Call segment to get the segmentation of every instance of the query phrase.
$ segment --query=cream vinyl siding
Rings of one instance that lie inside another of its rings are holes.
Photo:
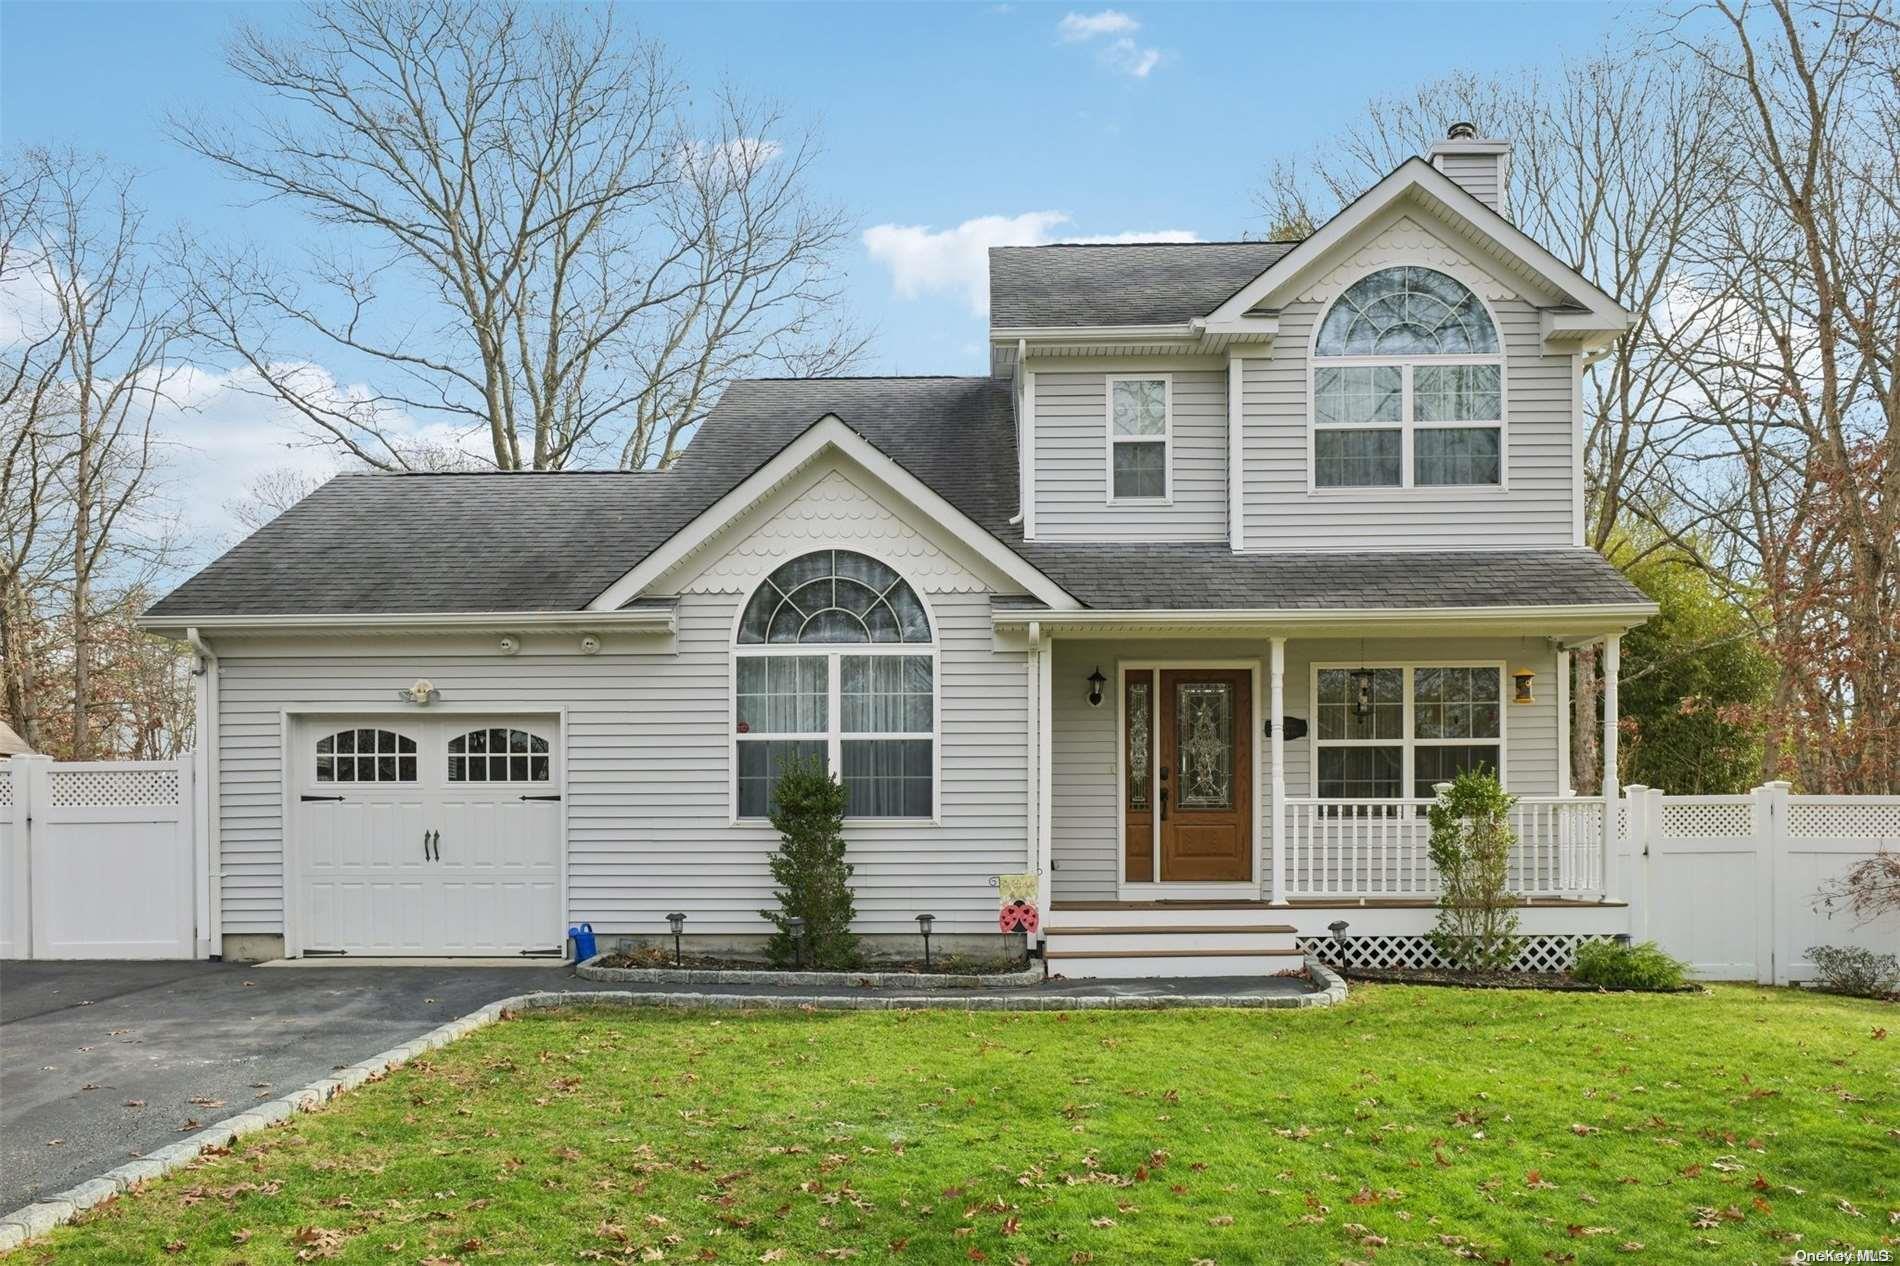
[[[1503,156],[1491,154],[1444,154],[1435,161],[1444,174],[1494,210],[1501,208],[1501,192],[1499,185]]]
[[[1035,368],[1035,467],[1036,535],[1039,540],[1225,540],[1227,524],[1226,373],[1224,369],[1156,369],[1155,375],[1172,377],[1170,504],[1109,503],[1107,372],[1052,371]],[[1115,368],[1114,377],[1140,377],[1148,370],[1139,360]]]
[[[1506,487],[1388,488],[1309,490],[1309,353],[1314,327],[1327,305],[1302,301],[1283,308],[1272,357],[1245,359],[1243,377],[1243,451],[1245,540],[1248,551],[1527,548],[1572,545],[1573,382],[1571,357],[1542,352],[1538,310],[1522,300],[1491,300],[1505,351],[1505,433]]]
[[[1057,639],[1053,680],[1052,891],[1055,902],[1116,899],[1120,838],[1118,797],[1119,759],[1116,665],[1119,661],[1260,659],[1264,674],[1270,648],[1265,640],[1147,641],[1089,641]],[[1499,661],[1508,669],[1524,666],[1535,670],[1534,704],[1504,706],[1506,790],[1529,795],[1558,794],[1558,727],[1554,653],[1542,638],[1288,640],[1284,681],[1286,715],[1314,721],[1309,689],[1313,664],[1400,662],[1426,666],[1461,661]],[[1285,742],[1287,795],[1296,797],[1312,795],[1312,742],[1310,737]],[[1259,811],[1267,812],[1271,746],[1261,728],[1253,738],[1261,768]],[[1111,680],[1100,708],[1088,705],[1086,677],[1098,665]],[[1271,833],[1263,819],[1259,876],[1269,874]],[[1267,698],[1267,681],[1263,675],[1261,696]]]

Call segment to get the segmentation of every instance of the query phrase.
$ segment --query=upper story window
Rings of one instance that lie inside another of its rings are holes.
[[[1503,357],[1497,329],[1479,298],[1457,280],[1427,267],[1403,266],[1376,271],[1354,283],[1336,301],[1320,325],[1313,354],[1313,487],[1328,488],[1499,485],[1503,482]]]
[[[1109,501],[1166,501],[1171,495],[1172,380],[1168,375],[1146,376],[1111,376],[1108,380],[1108,413]]]
[[[935,812],[935,644],[928,616],[918,596],[895,571],[875,559],[847,550],[823,550],[800,557],[776,569],[753,594],[740,620],[735,651],[735,815],[742,819],[768,816],[774,785],[790,759],[816,760],[838,773],[846,789],[848,818],[932,818]]]

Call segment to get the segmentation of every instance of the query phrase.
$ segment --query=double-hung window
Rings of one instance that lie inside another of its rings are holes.
[[[1166,501],[1171,495],[1172,382],[1170,375],[1147,376],[1110,376],[1107,381],[1109,501]]]
[[[1327,799],[1367,800],[1434,797],[1434,786],[1468,770],[1487,769],[1502,777],[1504,668],[1498,665],[1321,667],[1315,671],[1315,771],[1317,796]]]
[[[1402,266],[1374,272],[1351,285],[1327,312],[1314,343],[1312,390],[1312,485],[1317,489],[1502,485],[1504,478],[1503,425],[1503,355],[1495,326],[1479,298],[1454,278],[1426,267]]]
[[[846,550],[822,550],[785,563],[758,587],[741,617],[735,656],[735,808],[739,819],[762,818],[770,814],[776,781],[793,760],[813,761],[837,773],[847,792],[846,818],[931,818],[935,816],[935,652],[929,618],[918,596],[893,570],[872,558]]]

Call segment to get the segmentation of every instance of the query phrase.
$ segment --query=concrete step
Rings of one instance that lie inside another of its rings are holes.
[[[1161,950],[1280,951],[1292,946],[1291,929],[1212,925],[1195,925],[1168,929],[1118,926],[1066,927],[1044,927],[1046,949],[1062,952],[1103,953],[1115,951]]]
[[[1304,958],[1297,948],[1272,949],[1162,949],[1094,951],[1052,949],[1045,951],[1049,973],[1072,979],[1092,978],[1119,979],[1170,977],[1217,977],[1266,975],[1301,965]]]
[[[1289,934],[1294,930],[1287,921],[1291,910],[1259,901],[1208,901],[1054,903],[1044,915],[1044,927],[1144,927],[1160,929],[1196,926],[1244,927]]]

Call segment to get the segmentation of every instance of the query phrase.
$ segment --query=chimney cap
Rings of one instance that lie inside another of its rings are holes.
[[[1467,121],[1458,121],[1453,123],[1447,128],[1446,138],[1450,140],[1468,140],[1477,138],[1477,129],[1474,123]]]

